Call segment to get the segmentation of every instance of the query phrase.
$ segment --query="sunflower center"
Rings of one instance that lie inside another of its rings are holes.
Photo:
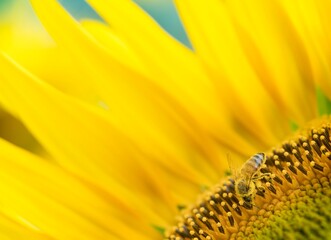
[[[253,178],[249,179],[249,184],[245,195],[238,191],[238,177],[231,177],[216,185],[213,189],[206,193],[189,209],[183,214],[175,227],[168,231],[167,238],[171,240],[208,240],[249,238],[256,239],[286,239],[285,234],[295,235],[297,239],[308,239],[311,233],[319,239],[323,234],[320,229],[316,229],[314,222],[320,222],[319,227],[330,225],[331,219],[331,192],[330,188],[331,174],[330,168],[331,164],[331,143],[329,118],[309,128],[302,130],[300,134],[282,144],[266,154],[263,166],[257,168]],[[293,230],[288,230],[291,225]]]

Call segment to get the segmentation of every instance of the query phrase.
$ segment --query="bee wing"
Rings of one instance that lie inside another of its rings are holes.
[[[238,177],[240,173],[241,165],[237,162],[233,161],[230,154],[228,152],[227,155],[227,160],[230,171],[231,174],[229,174],[235,177],[233,178],[237,178]]]

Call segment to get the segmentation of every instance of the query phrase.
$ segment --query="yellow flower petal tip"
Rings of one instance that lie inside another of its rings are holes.
[[[329,117],[312,123],[313,126],[302,131],[294,137],[275,148],[264,156],[264,154],[256,155],[243,165],[238,174],[227,179],[214,187],[211,191],[207,192],[190,208],[182,213],[176,226],[167,231],[166,237],[171,240],[181,239],[186,240],[195,240],[202,239],[206,240],[227,239],[324,239],[330,235],[331,199],[330,179],[331,175],[330,169],[331,165],[331,125]],[[247,180],[244,190],[239,188],[239,183]],[[251,171],[250,167],[255,167],[255,171]]]

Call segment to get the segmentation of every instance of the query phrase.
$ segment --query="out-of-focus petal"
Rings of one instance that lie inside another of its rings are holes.
[[[311,119],[315,118],[317,114],[315,90],[311,64],[306,50],[308,46],[303,45],[304,38],[300,37],[296,28],[290,20],[291,14],[287,14],[277,1],[270,2],[262,1],[231,1],[226,4],[226,9],[229,13],[236,31],[245,55],[256,72],[260,80],[267,91],[275,100],[280,109],[284,110],[289,117],[298,123],[303,124]],[[303,107],[306,111],[302,112]]]
[[[23,219],[19,217],[15,220],[14,220],[7,216],[2,213],[1,212],[0,219],[0,239],[7,240],[17,239],[36,240],[53,240],[54,238],[45,234],[41,233],[35,226],[32,226]]]
[[[86,33],[66,12],[53,1],[44,1],[40,3],[37,1],[33,1],[37,11],[50,32],[59,43],[66,47],[80,60],[85,61],[76,63],[82,65],[83,71],[88,70],[82,84],[90,84],[91,91],[96,93],[100,100],[105,103],[112,113],[112,117],[124,131],[131,131],[130,136],[134,136],[139,144],[149,143],[143,149],[152,148],[150,143],[155,141],[148,141],[146,137],[152,126],[154,134],[158,134],[159,141],[161,135],[172,133],[173,131],[167,131],[167,126],[177,126],[192,138],[197,147],[201,145],[203,153],[210,152],[215,152],[208,147],[213,145],[208,139],[208,134],[215,134],[219,136],[226,135],[227,137],[220,140],[232,149],[236,149],[234,145],[241,144],[241,153],[245,153],[255,151],[249,144],[245,143],[240,135],[228,128],[224,121],[226,122],[230,120],[222,117],[222,108],[216,109],[212,112],[219,115],[219,118],[212,117],[207,113],[205,108],[200,109],[198,104],[196,104],[184,95],[177,92],[178,88],[174,87],[172,89],[171,95],[161,87],[151,81],[148,76],[144,76],[123,65],[108,54],[100,44],[92,40],[93,38]],[[48,9],[52,9],[52,13],[57,15],[57,21],[61,20],[66,27],[67,32],[63,35],[63,30],[55,20],[46,13]],[[217,167],[219,160],[218,156],[210,156],[206,159],[213,161],[213,165]],[[172,140],[177,138],[171,137],[171,142],[177,150],[179,148]],[[181,104],[182,101],[176,101],[179,97],[188,102]],[[199,96],[199,101],[205,102],[206,98]],[[136,121],[131,121],[133,114]],[[207,132],[204,128],[208,128],[209,132]],[[187,54],[190,51],[184,50]],[[157,111],[157,109],[162,109],[162,111]],[[95,79],[90,82],[89,79]],[[125,108],[122,107],[125,102]],[[182,139],[180,136],[176,139]],[[116,28],[116,32],[120,30]],[[191,86],[186,88],[191,89]]]
[[[15,222],[34,232],[36,236],[45,234],[45,240],[48,234],[56,239],[122,239],[124,236],[131,235],[138,239],[145,239],[142,234],[137,233],[142,229],[135,230],[135,226],[129,227],[129,222],[134,223],[135,216],[120,202],[110,196],[106,199],[103,195],[99,195],[97,189],[89,188],[89,184],[84,184],[75,177],[68,174],[68,172],[49,162],[45,161],[9,144],[0,139],[2,166],[0,172],[0,187],[2,194],[0,208],[2,213]],[[125,213],[129,214],[130,218],[125,218]]]
[[[331,97],[331,84],[328,77],[331,73],[330,64],[330,47],[329,43],[331,39],[331,33],[329,27],[329,14],[331,10],[331,3],[328,1],[319,1],[309,0],[307,1],[280,1],[280,4],[288,16],[299,35],[309,56],[310,62],[316,83],[320,86],[330,99]]]
[[[43,145],[61,165],[77,174],[88,181],[96,183],[101,186],[112,195],[115,195],[122,199],[132,199],[135,191],[140,192],[149,191],[150,186],[141,183],[148,180],[148,175],[140,163],[145,157],[142,150],[141,151],[127,138],[111,124],[111,119],[101,110],[82,103],[59,92],[25,72],[1,54],[0,61],[5,70],[1,72],[2,87],[0,91],[1,101],[6,107],[14,111]],[[156,219],[158,214],[149,207],[140,206],[145,214],[151,213],[148,219]],[[132,183],[137,183],[133,192],[128,190],[123,186],[132,187]],[[117,196],[116,192],[123,193]],[[162,192],[163,188],[158,190]]]
[[[260,142],[269,141],[267,145],[277,142],[283,136],[286,131],[286,126],[288,119],[282,115],[274,100],[263,86],[245,53],[230,14],[227,10],[223,2],[215,0],[208,0],[207,2],[189,1],[176,1],[176,5],[187,31],[196,53],[206,64],[223,96],[223,100],[228,106],[233,105],[232,112],[242,127],[248,129],[249,135],[255,136]],[[284,129],[285,131],[271,131],[271,128]]]
[[[140,59],[145,65],[147,74],[153,82],[162,87],[168,93],[191,114],[198,123],[216,135],[225,134],[230,138],[221,140],[229,145],[233,142],[242,142],[239,136],[236,136],[233,132],[229,133],[227,130],[218,126],[225,126],[228,119],[221,117],[226,114],[226,110],[221,102],[213,82],[205,71],[200,61],[195,57],[194,53],[189,50],[176,41],[170,36],[156,23],[137,6],[133,3],[128,1],[109,1],[105,4],[100,1],[88,1],[110,25],[117,32],[123,37],[132,51],[136,52]],[[127,21],[122,21],[122,17],[126,17]],[[130,26],[130,30],[126,29]]]

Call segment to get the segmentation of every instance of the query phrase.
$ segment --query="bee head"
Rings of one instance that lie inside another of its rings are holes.
[[[243,199],[245,202],[250,203],[252,202],[252,196],[250,195],[248,196],[244,196]]]
[[[246,180],[245,179],[241,179],[237,181],[236,186],[236,190],[239,194],[244,195],[248,193],[249,189],[249,185],[248,185]]]
[[[235,184],[235,188],[237,193],[244,196],[248,196],[252,195],[255,189],[255,187],[254,182],[250,181],[247,181],[247,180],[243,178],[244,179],[239,179]]]

